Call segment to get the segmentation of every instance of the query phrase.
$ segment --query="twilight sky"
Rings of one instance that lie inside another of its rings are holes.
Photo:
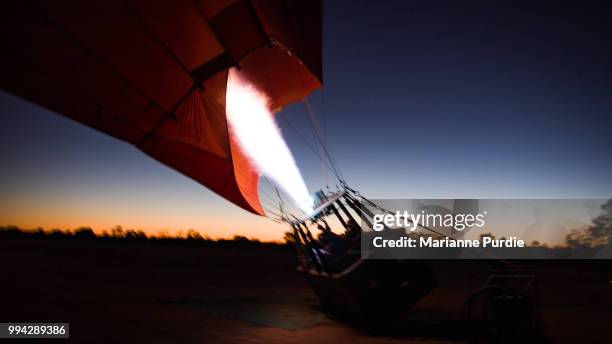
[[[549,6],[489,5],[472,2],[429,2],[421,4],[398,2],[327,1],[325,5],[324,36],[324,89],[309,97],[325,131],[329,145],[347,181],[370,198],[612,198],[612,44],[611,10],[602,8],[576,8],[553,2]],[[178,173],[144,155],[136,148],[0,91],[0,158],[0,225],[13,224],[25,227],[66,228],[89,225],[100,231],[117,224],[154,233],[194,228],[213,237],[229,237],[236,233],[268,240],[281,239],[285,227],[249,214]],[[333,181],[314,154],[302,142],[299,134],[313,141],[302,104],[296,104],[283,111],[291,125],[279,117],[279,123],[312,192]]]

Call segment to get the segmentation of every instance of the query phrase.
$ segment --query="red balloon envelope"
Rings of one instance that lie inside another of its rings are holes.
[[[251,212],[264,214],[258,194],[258,173],[228,131],[225,108],[228,68],[236,67],[256,87],[267,94],[274,110],[302,99],[321,85],[321,1],[292,0],[112,1],[50,1],[5,3],[1,14],[2,68],[0,84],[3,89],[134,145],[152,157],[194,179],[230,201]]]

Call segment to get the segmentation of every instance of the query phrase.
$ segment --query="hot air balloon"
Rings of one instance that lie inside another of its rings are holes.
[[[0,84],[3,89],[133,145],[157,160],[192,178],[233,203],[253,213],[264,215],[258,192],[258,172],[228,129],[225,100],[229,69],[233,68],[268,97],[272,109],[279,109],[294,101],[301,100],[321,85],[321,3],[316,1],[250,0],[150,1],[112,1],[35,1],[5,3],[1,16],[3,51]]]
[[[228,82],[237,76],[265,94],[268,106],[273,111],[305,98],[322,84],[321,43],[321,2],[314,0],[293,0],[95,1],[67,1],[14,2],[4,4],[0,22],[3,48],[0,84],[3,89],[137,147],[150,156],[199,182],[231,202],[253,213],[265,215],[258,191],[259,172],[229,125],[227,104]],[[371,215],[361,204],[368,201],[348,186],[341,176],[328,150],[324,149],[322,160],[339,179],[339,190],[335,192],[318,192],[318,208],[303,217],[296,217],[281,206],[279,218],[293,228],[303,273],[323,303],[338,314],[368,322],[384,320],[413,304],[433,288],[435,281],[433,275],[421,261],[399,263],[393,259],[384,263],[362,260],[358,253],[360,231],[355,215],[367,222]],[[324,223],[327,216],[335,216],[345,229],[341,245],[332,256],[323,255],[322,242],[311,235],[308,225]],[[325,147],[324,140],[319,136],[319,143]]]

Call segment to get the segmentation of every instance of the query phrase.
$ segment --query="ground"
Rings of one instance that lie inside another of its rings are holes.
[[[460,317],[464,301],[471,291],[482,285],[488,275],[488,270],[498,264],[491,261],[429,261],[439,279],[439,286],[384,333],[373,334],[362,331],[330,318],[320,311],[316,297],[295,269],[296,262],[294,252],[286,249],[232,249],[144,243],[106,243],[24,238],[0,240],[0,275],[2,302],[0,309],[0,322],[70,322],[70,342],[107,343],[116,342],[177,343],[317,343],[431,343],[466,342],[467,338]],[[565,261],[513,262],[536,272],[541,292],[545,342],[590,343],[607,343],[612,334],[612,263],[607,261]]]

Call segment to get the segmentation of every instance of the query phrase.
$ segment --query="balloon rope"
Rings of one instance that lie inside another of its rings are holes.
[[[319,144],[322,148],[332,168],[334,173],[341,183],[345,180],[344,179],[342,174],[337,166],[337,163],[330,152],[329,148],[322,135],[322,133],[315,115],[307,99],[305,99],[304,103],[308,119],[311,126],[315,133],[318,140]]]
[[[297,135],[302,141],[315,155],[329,170],[337,176],[337,175],[333,168],[332,167],[320,153],[310,144],[308,142],[306,139],[298,129],[294,126],[292,124],[287,118],[282,111],[280,114],[283,119],[288,125]]]

